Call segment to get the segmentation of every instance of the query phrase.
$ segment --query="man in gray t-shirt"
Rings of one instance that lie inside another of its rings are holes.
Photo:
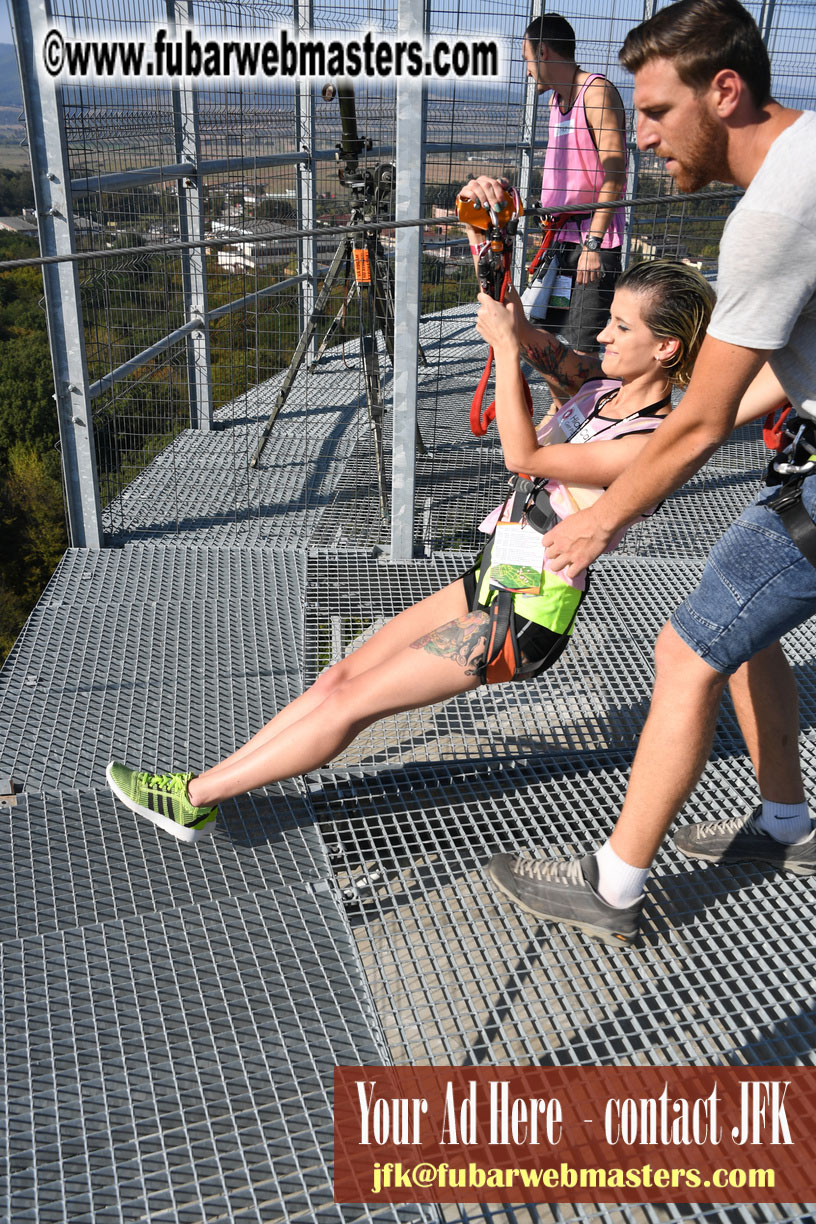
[[[816,201],[816,112],[785,112],[800,116],[775,139],[725,227],[719,253],[718,299],[707,334],[730,344],[768,353],[769,363],[799,415],[816,418],[816,225],[813,218]]]
[[[630,31],[620,56],[633,74],[639,148],[657,152],[681,191],[696,191],[715,179],[747,189],[726,225],[720,252],[718,300],[687,394],[637,458],[592,509],[568,517],[543,538],[550,562],[572,576],[598,557],[614,533],[686,481],[730,434],[742,399],[741,421],[789,400],[805,420],[816,418],[816,114],[783,107],[771,99],[769,61],[755,22],[737,0],[680,0]],[[638,933],[645,879],[669,826],[699,779],[709,754],[722,691],[728,685],[756,773],[762,802],[755,812],[683,827],[674,838],[688,856],[714,862],[761,861],[804,875],[816,872],[816,839],[805,800],[798,749],[797,689],[778,639],[816,612],[816,565],[805,558],[772,502],[779,490],[766,488],[714,547],[699,585],[664,627],[656,646],[657,680],[622,811],[610,839],[595,853],[575,861],[545,861],[506,854],[494,856],[487,869],[499,890],[544,920],[568,922],[611,942],[631,942]],[[816,531],[816,473],[802,481],[800,508],[805,534]],[[806,453],[816,451],[816,431]]]

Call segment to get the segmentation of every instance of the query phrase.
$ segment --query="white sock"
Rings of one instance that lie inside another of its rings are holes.
[[[608,840],[595,854],[599,869],[598,892],[607,903],[618,908],[626,908],[641,897],[651,868],[642,869],[630,866],[617,855]]]
[[[787,844],[799,844],[809,839],[813,832],[807,802],[792,804],[783,804],[763,799],[761,814],[757,821],[758,827],[779,842]]]

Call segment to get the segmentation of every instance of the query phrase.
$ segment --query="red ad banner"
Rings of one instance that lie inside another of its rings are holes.
[[[560,1067],[345,1066],[335,1069],[335,1201],[345,1203],[408,1202],[722,1203],[806,1203],[816,1196],[816,1069],[803,1067]]]

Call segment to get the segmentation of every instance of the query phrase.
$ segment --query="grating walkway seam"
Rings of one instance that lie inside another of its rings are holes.
[[[15,807],[0,807],[0,836],[7,850],[0,863],[0,940],[103,921],[119,916],[218,899],[226,896],[292,886],[315,887],[334,878],[323,841],[308,803],[281,805],[274,796],[255,792],[223,805],[214,834],[192,847],[181,846],[148,822],[117,805],[109,790],[18,795]]]

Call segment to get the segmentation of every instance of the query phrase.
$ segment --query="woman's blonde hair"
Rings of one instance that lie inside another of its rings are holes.
[[[635,264],[619,277],[616,288],[628,290],[645,298],[641,310],[644,321],[658,339],[675,339],[679,341],[678,351],[662,365],[673,383],[682,388],[688,385],[696,358],[706,332],[715,300],[715,293],[711,286],[695,268],[678,260],[660,259]]]

